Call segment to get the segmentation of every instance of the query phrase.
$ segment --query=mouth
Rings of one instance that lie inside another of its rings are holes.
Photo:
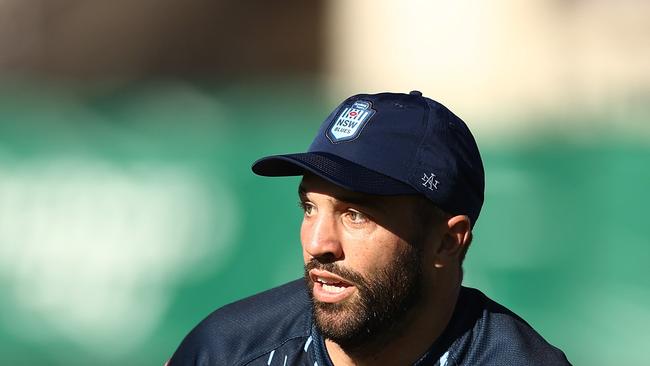
[[[315,300],[323,302],[334,303],[342,301],[346,299],[352,295],[356,289],[354,285],[339,276],[327,271],[313,269],[309,271],[309,276],[313,284],[313,296]]]

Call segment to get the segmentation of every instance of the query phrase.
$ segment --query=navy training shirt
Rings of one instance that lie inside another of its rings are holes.
[[[324,340],[312,323],[311,306],[304,279],[300,279],[225,306],[213,312],[189,333],[171,358],[169,366],[246,365],[287,365],[332,366],[325,347]],[[494,365],[504,366],[527,365],[570,365],[564,353],[547,342],[521,318],[475,289],[462,287],[454,313],[446,329],[414,365],[456,366],[465,365]]]

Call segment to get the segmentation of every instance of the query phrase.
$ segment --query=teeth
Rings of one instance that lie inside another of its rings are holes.
[[[345,287],[342,287],[330,285],[324,283],[322,286],[323,289],[328,292],[337,293],[343,292],[345,289]]]
[[[335,285],[339,282],[334,280],[321,277],[317,277],[317,282],[321,283],[323,289],[328,292],[333,293],[340,293],[346,290],[346,286],[341,286]]]
[[[317,277],[317,281],[322,283],[325,284],[333,283],[333,281],[330,281],[326,279],[321,277]]]

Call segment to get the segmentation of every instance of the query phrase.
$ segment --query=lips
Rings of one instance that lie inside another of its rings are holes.
[[[313,295],[315,300],[323,302],[333,303],[343,301],[353,294],[356,289],[356,287],[342,278],[330,272],[316,269],[309,270],[309,276],[313,283]]]

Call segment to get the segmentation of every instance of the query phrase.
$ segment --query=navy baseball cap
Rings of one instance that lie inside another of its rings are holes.
[[[484,199],[484,170],[482,160],[475,140],[466,124],[442,104],[425,97],[419,91],[413,91],[408,94],[396,93],[360,94],[348,98],[325,120],[307,152],[270,156],[259,159],[251,166],[254,173],[264,176],[295,176],[310,172],[348,190],[377,195],[422,194],[443,210],[451,214],[463,214],[469,217],[473,226],[478,218]]]

